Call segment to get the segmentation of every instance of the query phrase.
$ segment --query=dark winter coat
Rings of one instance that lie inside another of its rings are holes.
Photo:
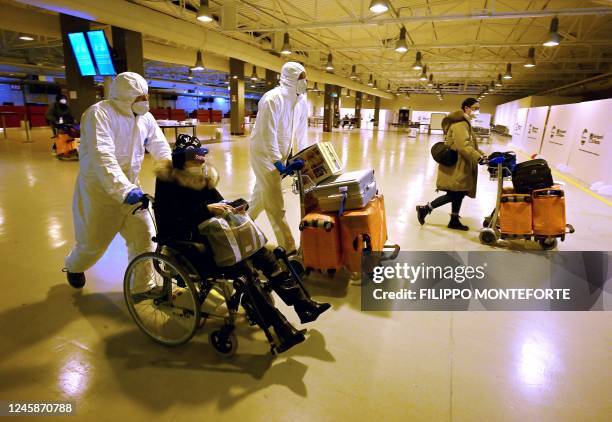
[[[198,238],[198,225],[213,216],[206,206],[210,204],[217,203],[224,199],[215,187],[219,177],[214,167],[208,165],[208,174],[194,175],[183,170],[173,168],[171,160],[166,162],[157,163],[155,171],[156,175],[156,180],[154,209],[159,235],[179,240],[189,240]]]

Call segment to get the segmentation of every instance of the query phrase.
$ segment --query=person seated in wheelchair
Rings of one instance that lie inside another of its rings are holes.
[[[172,161],[158,162],[155,169],[156,179],[154,208],[159,232],[167,238],[193,241],[203,237],[198,227],[205,221],[215,217],[223,217],[229,214],[245,213],[246,207],[234,208],[226,202],[216,188],[219,177],[216,169],[206,162],[207,149],[203,147],[197,138],[186,135],[180,135],[173,148]],[[327,303],[319,303],[311,299],[300,283],[296,282],[291,273],[282,267],[273,253],[264,246],[248,258],[249,262],[267,278],[267,285],[289,306],[293,306],[302,323],[309,323],[315,320],[331,306]],[[254,320],[260,325],[272,326],[282,344],[277,351],[282,351],[304,340],[303,332],[296,330],[274,306],[264,292],[256,286],[250,286],[249,290],[265,321]],[[197,257],[198,270],[215,269],[216,265],[210,253],[204,253]],[[243,307],[248,311],[253,308],[244,295],[242,301]],[[246,270],[245,263],[239,263],[233,270],[238,272]]]

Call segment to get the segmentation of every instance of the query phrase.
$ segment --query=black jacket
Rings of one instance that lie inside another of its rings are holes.
[[[172,163],[168,162],[161,165],[156,169],[156,180],[154,209],[159,235],[179,240],[185,240],[198,239],[198,225],[213,216],[207,209],[207,205],[222,201],[223,197],[215,188],[217,176],[213,168],[209,168],[210,176],[196,176],[183,171],[172,168]]]

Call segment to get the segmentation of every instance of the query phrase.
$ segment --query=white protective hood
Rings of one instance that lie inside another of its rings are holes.
[[[123,114],[133,114],[131,107],[135,99],[140,96],[148,94],[148,86],[146,81],[142,76],[137,73],[131,72],[124,72],[117,75],[111,85],[109,99],[114,107]]]
[[[283,65],[281,70],[280,81],[280,85],[282,89],[284,94],[296,96],[297,94],[296,90],[297,86],[297,82],[299,77],[302,72],[305,72],[305,68],[300,64],[296,62],[288,62]]]

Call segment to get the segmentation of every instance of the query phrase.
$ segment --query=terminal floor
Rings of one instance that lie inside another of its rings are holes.
[[[79,420],[202,420],[349,420],[472,421],[477,420],[608,421],[612,410],[609,394],[612,388],[610,373],[612,321],[605,312],[360,312],[360,287],[340,275],[334,279],[316,278],[309,285],[316,298],[332,302],[333,310],[311,325],[307,341],[275,359],[270,357],[262,333],[240,324],[238,356],[230,360],[218,358],[207,343],[207,328],[186,345],[172,350],[155,344],[141,334],[126,311],[121,292],[122,275],[127,263],[124,242],[118,237],[98,264],[89,271],[87,286],[78,293],[68,286],[60,269],[73,241],[71,198],[78,162],[59,162],[50,154],[49,130],[33,130],[34,143],[24,143],[20,131],[9,131],[9,140],[0,139],[0,261],[3,271],[0,304],[0,400],[39,401],[75,401]],[[494,205],[495,184],[481,175],[477,200],[467,199],[462,214],[471,231],[462,234],[446,229],[449,209],[437,210],[421,228],[415,220],[414,205],[435,198],[435,166],[427,152],[438,136],[410,138],[404,133],[351,130],[324,134],[313,128],[311,137],[332,141],[348,170],[372,167],[386,199],[390,239],[404,250],[491,250],[478,242],[477,227]],[[611,250],[612,208],[571,182],[566,184],[569,220],[577,230],[559,245],[559,250]],[[211,144],[211,156],[221,173],[220,191],[228,198],[248,196],[254,181],[249,167],[247,138]],[[287,188],[288,220],[297,228],[299,210],[296,198]],[[148,192],[152,187],[151,161],[148,156],[142,174],[142,184]],[[535,247],[522,241],[503,246],[519,250]],[[483,145],[486,150],[508,149],[503,140],[495,140],[495,146]],[[265,217],[258,219],[272,240],[272,233]],[[282,305],[290,320],[298,322],[294,313]]]

